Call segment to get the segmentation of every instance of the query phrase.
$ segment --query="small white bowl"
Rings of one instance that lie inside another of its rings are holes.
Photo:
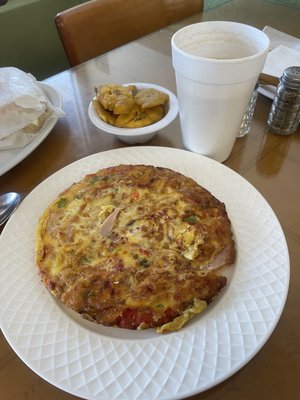
[[[171,123],[176,117],[178,113],[178,101],[175,95],[167,89],[151,83],[128,83],[123,86],[134,85],[138,88],[136,89],[154,88],[169,95],[169,101],[166,105],[166,112],[164,117],[156,123],[140,128],[121,128],[113,126],[103,121],[97,114],[91,102],[88,109],[88,114],[91,121],[95,126],[103,131],[117,136],[118,139],[128,144],[139,144],[147,142],[155,136],[160,129],[162,129]]]

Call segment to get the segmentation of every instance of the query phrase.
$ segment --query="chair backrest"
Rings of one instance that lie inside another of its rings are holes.
[[[71,66],[74,66],[136,39],[203,10],[203,0],[92,0],[56,14],[55,21],[57,29],[68,59]]]

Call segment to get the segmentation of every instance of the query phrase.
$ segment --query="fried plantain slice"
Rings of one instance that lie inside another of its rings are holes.
[[[100,119],[109,124],[113,126],[116,126],[116,122],[117,116],[114,115],[111,111],[107,110],[100,104],[98,100],[93,100],[92,103],[94,107],[96,112]]]
[[[104,109],[111,111],[115,114],[119,115],[120,114],[129,114],[135,105],[134,94],[135,89],[136,89],[134,85],[127,87],[121,85],[113,84],[108,84],[106,85],[101,85],[97,90],[97,98],[100,103]]]
[[[137,109],[137,106],[135,106],[131,111],[130,113],[125,114],[121,114],[118,116],[117,117],[116,122],[116,126],[121,127],[125,127],[126,124],[132,120],[134,120],[137,116],[139,112]]]
[[[121,115],[117,118],[116,122],[116,126],[124,128],[138,128],[147,126],[152,124],[160,120],[164,115],[164,107],[161,105],[144,110],[138,106],[135,107],[133,111],[129,114],[125,115]]]
[[[143,89],[139,90],[137,94],[134,96],[136,104],[138,104],[142,109],[146,109],[151,108],[155,106],[162,105],[166,104],[168,102],[169,98],[168,94],[162,92],[156,89],[152,88],[147,88],[149,89]]]

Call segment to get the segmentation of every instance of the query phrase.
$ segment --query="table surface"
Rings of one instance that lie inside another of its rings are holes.
[[[0,177],[1,192],[18,191],[23,198],[43,180],[61,168],[74,161],[91,154],[127,146],[116,138],[101,132],[92,125],[87,116],[87,108],[97,85],[109,82],[152,82],[176,92],[175,79],[171,63],[170,39],[173,33],[184,25],[204,20],[231,20],[245,23],[261,28],[267,25],[300,38],[300,9],[279,5],[266,1],[251,1],[235,0],[213,9],[196,15],[90,61],[77,67],[48,78],[44,81],[58,90],[62,94],[65,117],[60,118],[53,130],[40,146],[23,161]],[[259,95],[251,130],[248,136],[237,139],[231,154],[224,164],[243,176],[260,191],[275,212],[283,228],[289,248],[291,267],[291,280],[287,302],[279,323],[268,341],[255,357],[242,369],[230,378],[204,393],[196,395],[190,398],[211,400],[260,399],[269,400],[294,399],[299,388],[300,360],[300,320],[299,316],[300,302],[300,274],[297,261],[300,257],[300,187],[299,183],[300,161],[300,129],[294,134],[286,137],[272,134],[266,131],[266,123],[272,100]],[[77,398],[49,384],[29,369],[12,350],[1,333],[0,338],[0,377],[1,399],[29,400],[47,399],[66,400]],[[179,119],[177,119],[146,145],[182,148]]]

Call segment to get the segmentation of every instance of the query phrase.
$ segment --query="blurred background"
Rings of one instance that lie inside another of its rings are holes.
[[[14,66],[32,74],[39,80],[46,78],[51,75],[58,73],[70,67],[69,66],[54,23],[54,18],[57,13],[61,11],[85,2],[85,0],[0,0],[0,67]],[[210,9],[224,3],[229,3],[234,0],[205,0],[204,5],[204,9]],[[295,7],[300,7],[300,0],[261,0],[262,2],[267,1],[289,5]]]

